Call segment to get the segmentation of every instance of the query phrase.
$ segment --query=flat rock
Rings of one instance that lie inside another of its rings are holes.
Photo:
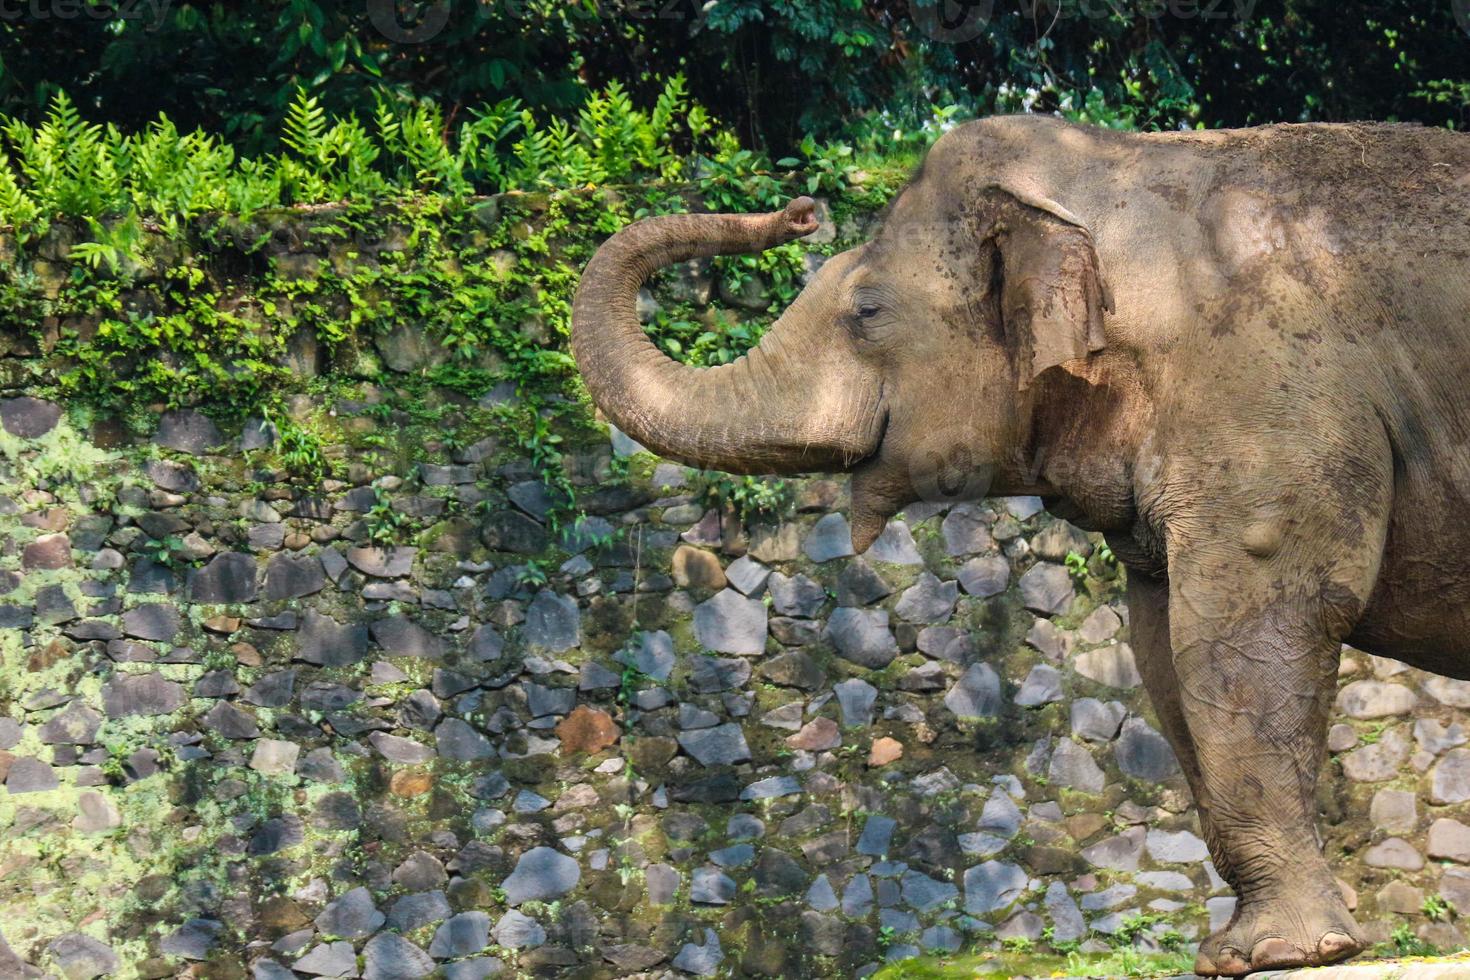
[[[527,608],[523,635],[526,643],[536,649],[559,653],[579,646],[581,642],[581,615],[575,599],[549,590],[541,590]]]
[[[710,728],[678,733],[677,740],[682,748],[699,763],[704,766],[732,765],[751,760],[751,754],[741,726],[735,723],[728,723]]]
[[[750,655],[759,654],[764,650],[768,628],[767,609],[763,603],[747,598],[733,589],[725,589],[694,608],[694,626],[698,642],[707,649],[721,652]]]
[[[299,644],[296,658],[307,663],[328,667],[343,667],[355,665],[367,655],[370,628],[364,623],[343,624],[312,609],[307,609],[301,620],[298,636]]]
[[[497,945],[513,950],[537,948],[545,944],[547,937],[545,929],[534,919],[517,910],[512,909],[506,912],[496,924],[493,933]]]
[[[1079,674],[1100,684],[1118,689],[1131,690],[1142,683],[1131,647],[1121,642],[1079,654],[1072,660],[1072,667]]]
[[[372,638],[389,655],[437,660],[444,656],[445,644],[439,637],[416,622],[404,616],[394,616],[388,618],[376,620],[370,626]]]
[[[1075,595],[1070,572],[1066,567],[1048,562],[1039,562],[1021,576],[1018,585],[1023,603],[1026,608],[1043,615],[1058,615],[1066,612],[1074,601]]]
[[[78,698],[73,701],[39,727],[38,735],[43,744],[89,745],[94,743],[103,719],[101,714]]]
[[[308,596],[320,592],[326,585],[326,576],[320,560],[314,556],[297,556],[286,554],[275,554],[267,563],[264,582],[264,598],[268,600],[281,600]]]
[[[930,572],[924,571],[912,587],[904,591],[893,611],[902,619],[912,623],[941,624],[948,621],[953,612],[958,596],[958,585],[954,582],[942,582]]]
[[[959,568],[956,574],[957,581],[966,594],[983,598],[1003,593],[1009,584],[1010,572],[1010,561],[1000,554],[972,558]]]
[[[1027,707],[1033,707],[1061,700],[1063,696],[1061,672],[1048,664],[1037,664],[1027,675],[1014,699],[1016,704]]]
[[[838,655],[851,662],[870,669],[881,669],[891,663],[898,653],[898,645],[889,627],[887,611],[843,607],[834,611],[829,619],[826,631],[837,651]]]
[[[848,522],[844,516],[838,513],[830,513],[818,520],[802,544],[802,549],[809,560],[818,564],[855,554]]]
[[[1180,771],[1177,759],[1168,741],[1142,718],[1134,717],[1124,723],[1115,750],[1115,759],[1120,769],[1125,775],[1148,782],[1162,782]]]
[[[833,688],[841,710],[842,724],[846,727],[868,727],[872,721],[872,715],[878,692],[874,686],[859,678],[851,678],[836,684]]]
[[[28,396],[0,399],[0,426],[10,435],[23,439],[35,439],[45,435],[53,429],[60,420],[62,409],[59,404]]]
[[[55,965],[67,980],[88,980],[113,973],[120,967],[118,957],[110,946],[84,933],[73,932],[61,935],[51,941],[46,947]]]
[[[487,913],[480,911],[467,911],[456,915],[444,922],[436,931],[428,949],[429,955],[437,959],[456,959],[479,952],[489,945],[490,922]]]
[[[434,960],[422,949],[395,933],[383,932],[373,937],[362,950],[365,966],[362,980],[417,980],[432,973],[436,967]]]
[[[994,541],[990,533],[990,515],[981,505],[965,503],[952,508],[940,526],[947,554],[956,557],[990,551],[994,546]]]
[[[202,455],[222,446],[226,441],[213,421],[201,413],[191,409],[165,411],[160,418],[158,427],[152,441],[157,445],[177,451],[194,455]]]
[[[367,888],[359,887],[347,892],[328,904],[314,921],[317,928],[324,936],[352,939],[364,938],[377,930],[386,921],[386,917],[377,909]]]
[[[910,566],[923,565],[923,559],[916,546],[911,532],[906,522],[894,520],[888,523],[884,530],[865,553],[866,558],[873,561]]]
[[[1002,700],[999,677],[987,663],[977,663],[969,666],[944,697],[944,705],[959,719],[974,719],[992,717],[998,714],[1002,704]]]
[[[139,674],[115,674],[103,685],[102,694],[105,712],[110,719],[137,715],[154,716],[170,714],[182,707],[186,700],[186,694],[182,686],[155,673]]]
[[[572,891],[580,881],[581,871],[577,860],[548,847],[535,847],[521,855],[514,870],[502,884],[507,905],[516,906],[529,901],[554,901]]]
[[[1061,739],[1053,752],[1048,768],[1048,779],[1050,783],[1084,792],[1096,794],[1101,792],[1105,784],[1104,774],[1088,750],[1083,746],[1068,739]]]
[[[410,574],[417,552],[417,548],[407,547],[382,548],[378,547],[352,547],[345,552],[345,557],[350,565],[369,577],[389,579],[405,577]]]
[[[969,915],[982,916],[1005,909],[1016,902],[1024,892],[1029,879],[1027,874],[1019,865],[991,860],[967,870],[964,875],[964,909]]]
[[[256,560],[253,555],[237,552],[225,552],[217,555],[204,566],[189,573],[187,588],[189,599],[193,602],[203,604],[221,604],[248,603],[254,601],[258,593]]]
[[[125,612],[123,616],[123,632],[126,636],[147,641],[166,642],[172,641],[179,632],[181,625],[181,617],[178,609],[170,603],[145,603]]]

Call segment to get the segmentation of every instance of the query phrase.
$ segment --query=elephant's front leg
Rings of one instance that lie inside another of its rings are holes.
[[[1362,948],[1359,932],[1319,847],[1315,829],[1315,787],[1325,753],[1325,734],[1333,695],[1340,647],[1333,624],[1341,621],[1332,589],[1321,583],[1259,574],[1263,567],[1176,569],[1171,559],[1170,626],[1179,699],[1196,757],[1200,811],[1209,814],[1209,839],[1216,865],[1226,871],[1239,896],[1233,921],[1202,944],[1195,969],[1204,976],[1236,976],[1263,969],[1323,965],[1351,956]]]

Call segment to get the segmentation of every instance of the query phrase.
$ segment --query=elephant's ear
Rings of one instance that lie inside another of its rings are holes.
[[[1038,375],[1049,369],[1082,358],[1105,347],[1103,314],[1113,312],[1113,301],[1105,281],[1090,230],[1079,218],[1057,203],[1022,186],[994,186],[1010,202],[992,229],[1000,250],[1003,285],[998,299],[1007,337],[1017,363],[1018,386],[1024,391]]]

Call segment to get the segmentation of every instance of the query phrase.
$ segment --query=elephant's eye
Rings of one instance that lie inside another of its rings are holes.
[[[867,320],[875,318],[880,312],[879,307],[871,305],[864,305],[858,309],[857,314],[860,319]]]

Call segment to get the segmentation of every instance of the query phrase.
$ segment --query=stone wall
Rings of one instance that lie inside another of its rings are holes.
[[[304,490],[271,464],[271,426],[221,427],[197,411],[162,412],[139,442],[17,388],[0,399],[0,781],[0,975],[34,976],[367,976],[852,976],[921,951],[993,946],[1189,948],[1233,903],[1209,862],[1185,786],[1138,685],[1118,573],[1089,538],[1026,499],[911,508],[865,557],[851,554],[842,480],[803,480],[785,517],[748,526],[694,502],[685,469],[635,454],[623,439],[572,447],[567,461],[588,517],[553,527],[548,493],[495,420],[514,392],[499,387],[479,403],[441,392],[444,411],[479,437],[443,444],[380,406],[389,386],[360,381],[291,407],[337,433],[338,478]],[[1470,756],[1463,716],[1470,688],[1349,651],[1321,796],[1325,845],[1364,926],[1380,941],[1402,924],[1440,947],[1460,947],[1464,936],[1430,898],[1470,910]]]

